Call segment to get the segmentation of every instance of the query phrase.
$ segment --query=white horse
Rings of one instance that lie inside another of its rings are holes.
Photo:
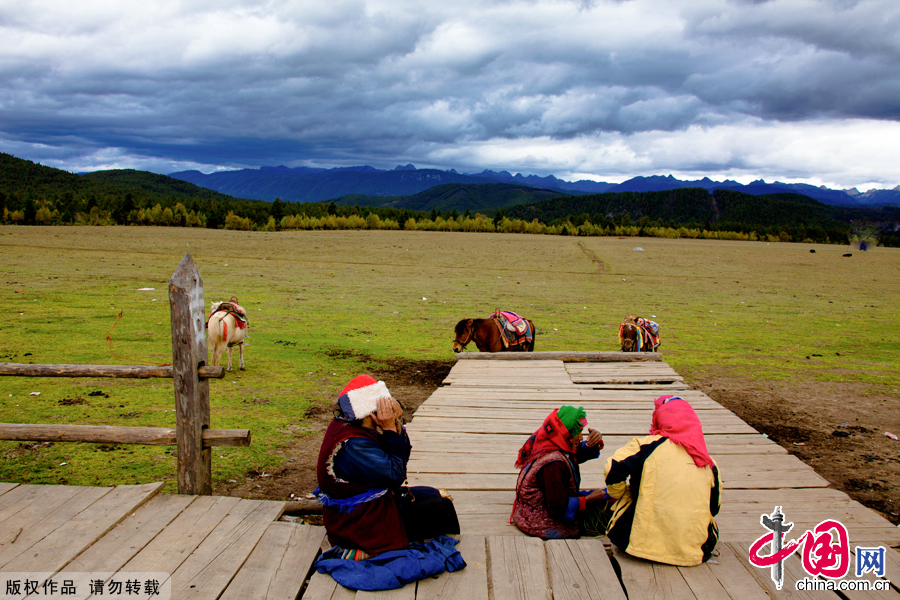
[[[240,353],[240,370],[245,370],[243,347],[247,324],[243,323],[243,327],[238,326],[238,319],[229,311],[221,307],[224,302],[216,302],[211,305],[210,316],[207,323],[208,333],[208,347],[212,357],[212,366],[219,366],[221,357],[226,348],[228,352],[228,371],[232,371],[232,347],[239,346]],[[236,301],[227,304],[237,305]]]

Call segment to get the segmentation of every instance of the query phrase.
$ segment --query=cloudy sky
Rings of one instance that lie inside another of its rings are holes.
[[[165,173],[188,169],[210,171],[266,165],[394,167],[403,164],[471,172],[489,169],[616,182],[638,175],[673,174],[677,177],[802,182],[838,188],[894,187],[900,183],[900,2],[896,0],[308,0],[291,1],[207,0],[0,0],[0,151],[69,171],[133,168]]]

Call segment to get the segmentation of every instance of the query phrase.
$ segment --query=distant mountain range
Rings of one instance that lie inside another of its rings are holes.
[[[573,195],[619,192],[665,191],[680,188],[727,189],[755,195],[778,193],[798,193],[830,205],[856,207],[874,207],[900,205],[900,186],[887,190],[870,190],[862,194],[857,189],[837,190],[805,184],[773,183],[758,180],[745,185],[732,180],[719,182],[706,178],[690,181],[676,179],[672,175],[664,176],[636,177],[619,184],[586,180],[568,182],[551,175],[544,177],[486,170],[475,174],[458,173],[454,170],[418,169],[411,163],[388,170],[381,170],[366,166],[327,169],[278,166],[203,174],[196,170],[171,173],[170,177],[236,197],[272,201],[277,197],[290,202],[314,202],[327,201],[353,195],[381,197],[409,196],[444,184],[477,184],[502,183],[526,186]]]

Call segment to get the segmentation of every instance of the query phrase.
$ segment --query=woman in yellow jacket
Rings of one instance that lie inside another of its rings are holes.
[[[718,529],[714,517],[719,511],[721,486],[717,467],[707,451],[699,419],[690,404],[676,396],[663,396],[656,399],[649,436],[633,439],[606,462],[605,475],[608,492],[615,500],[607,534],[612,543],[630,555],[663,563],[681,566],[693,566],[709,560],[718,540]]]

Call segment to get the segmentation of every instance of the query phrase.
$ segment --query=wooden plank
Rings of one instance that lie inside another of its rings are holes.
[[[325,528],[282,522],[272,522],[246,561],[229,584],[222,595],[220,600],[296,600],[317,556],[325,535]]]
[[[406,429],[421,432],[494,433],[498,432],[498,425],[489,419],[444,418],[423,416],[414,418]],[[646,435],[649,427],[649,419],[635,417],[630,419],[620,418],[604,421],[601,428],[604,433],[616,435]],[[732,418],[710,419],[703,423],[704,434],[724,434],[759,433],[737,417]],[[506,418],[502,424],[504,433],[531,435],[543,420],[528,420],[518,421]]]
[[[315,572],[311,578],[309,584],[301,596],[302,600],[355,600],[358,592],[341,587],[330,575]]]
[[[447,490],[506,490],[515,488],[517,474],[480,474],[408,473],[410,485],[425,485]],[[748,473],[738,480],[725,478],[722,485],[726,489],[772,489],[788,487],[826,487],[828,482],[816,474],[812,469],[781,473],[759,470]],[[583,471],[583,488],[602,487],[602,476]]]
[[[203,496],[195,499],[170,525],[124,565],[121,570],[127,572],[158,572],[173,573],[240,501],[240,498]]]
[[[811,498],[800,503],[784,503],[784,511],[789,511],[791,521],[801,520],[808,521],[818,518],[816,524],[826,518],[834,519],[863,526],[880,526],[897,529],[892,523],[876,512],[854,501],[844,502],[816,501]],[[726,490],[723,496],[723,507],[720,514],[739,517],[745,515],[758,520],[761,515],[771,511],[773,506],[762,508],[757,504],[753,504],[742,502],[736,490]],[[823,516],[827,511],[827,517]]]
[[[464,517],[460,516],[459,520],[461,529],[464,535],[475,534],[487,536],[509,536],[528,537],[513,525],[508,524],[509,510],[506,515],[476,515]]]
[[[886,554],[886,564],[885,579],[889,579],[893,588],[900,590],[900,550],[888,548]],[[880,544],[871,544],[872,547]]]
[[[672,382],[670,383],[609,383],[603,384],[599,383],[585,384],[578,384],[578,387],[585,392],[592,390],[655,390],[661,395],[670,393],[675,394],[685,390],[689,390],[691,386],[682,382]]]
[[[758,584],[748,570],[755,567],[750,566],[746,556],[742,562],[729,548],[724,548],[724,544],[720,540],[717,552],[720,554],[704,565],[707,571],[714,576],[724,589],[727,595],[720,597],[735,600],[767,600],[768,596]],[[697,578],[705,574],[694,575],[688,573],[699,567],[680,569],[688,585],[696,592],[695,587]],[[698,599],[704,596],[697,595]]]
[[[527,388],[520,387],[515,389],[505,386],[501,388],[493,389],[478,385],[468,386],[460,385],[440,388],[441,392],[438,397],[471,397],[504,400],[545,400],[552,399],[565,404],[565,400],[580,401],[583,397],[582,390],[569,386],[562,387],[556,386],[551,386]]]
[[[507,524],[515,495],[514,489],[497,491],[481,491],[453,490],[452,494],[462,530],[466,532],[476,532],[494,535],[518,534],[517,530]],[[801,513],[795,509],[790,512],[792,522],[800,532],[811,529],[823,519],[822,515],[833,515],[848,526],[851,542],[866,545],[900,544],[900,530],[876,515],[869,519],[859,519],[854,515],[844,516],[845,512],[810,502],[807,512]],[[726,498],[723,502],[723,509],[717,517],[721,541],[741,541],[758,537],[764,533],[759,523],[759,516],[763,511],[744,513],[730,511],[733,507]],[[869,511],[860,505],[855,511]],[[880,540],[874,544],[867,544],[867,540]],[[807,489],[813,493],[818,489]]]
[[[60,527],[64,525],[89,506],[113,490],[113,488],[84,487],[60,490],[63,486],[46,486],[55,489],[47,490],[47,495],[41,494],[37,495],[31,504],[22,510],[16,511],[15,518],[5,520],[2,525],[0,538],[4,543],[0,548],[0,567],[3,567],[22,554],[27,552],[36,544]],[[7,534],[11,531],[16,534],[11,539]],[[23,488],[35,487],[40,488],[45,486],[19,486]],[[5,498],[9,493],[0,498]]]
[[[23,485],[15,488],[8,493],[0,496],[0,557],[6,546],[19,536],[24,528],[35,522],[40,520],[45,510],[52,510],[67,501],[77,493],[77,489],[65,486],[51,486]]]
[[[562,351],[545,351],[541,352],[505,352],[497,353],[467,352],[459,353],[454,356],[458,362],[467,361],[505,361],[556,360],[568,362],[633,362],[658,361],[662,359],[662,354],[655,352],[634,353],[614,352]]]
[[[4,494],[9,491],[19,486],[19,483],[0,482],[0,495]]]
[[[900,600],[900,591],[890,586],[885,590],[877,590],[871,589],[866,591],[856,590],[843,590],[839,593],[848,599],[846,600]],[[881,579],[871,572],[864,573],[860,577],[856,577],[854,569],[852,565],[855,565],[855,550],[851,549],[851,568],[847,575],[847,579],[860,580],[868,581],[872,585]]]
[[[168,494],[163,494],[154,497],[110,531],[66,566],[67,572],[115,572],[119,570],[185,510],[197,497]]]
[[[570,384],[568,386],[561,382],[556,382],[548,381],[543,383],[536,381],[518,381],[514,380],[504,381],[492,380],[495,384],[499,384],[510,390],[518,389],[527,390],[540,390],[551,391],[562,388],[563,391],[572,391]],[[480,384],[476,381],[467,380],[457,387],[461,388],[478,386]],[[444,383],[456,385],[453,381],[444,380]]]
[[[514,454],[507,460],[497,460],[496,454],[472,452],[468,454],[456,453],[428,452],[413,452],[407,466],[407,473],[449,473],[518,474],[519,470],[514,465]],[[794,472],[815,472],[793,455],[748,455],[733,454],[714,457],[723,477],[737,486],[746,474],[751,476],[766,472],[793,477]],[[607,461],[617,449],[610,445],[602,450],[599,458],[582,463],[580,467],[583,474],[602,476]]]
[[[434,391],[427,402],[436,401],[440,399],[477,398],[502,401],[519,401],[524,400],[545,401],[549,399],[545,392],[530,392],[526,390],[510,390],[505,387],[490,388],[486,386],[445,386]],[[555,389],[554,394],[561,394],[567,398],[582,398],[582,391],[571,386]],[[621,390],[617,393],[626,393]]]
[[[656,390],[650,389],[593,389],[589,387],[577,385],[576,388],[583,397],[594,399],[611,399],[622,400],[631,399],[651,402],[661,395]],[[678,392],[678,396],[688,401],[693,405],[695,401],[702,400],[711,401],[711,399],[708,395],[701,391],[692,389],[686,389]]]
[[[547,401],[512,398],[502,399],[495,396],[487,400],[485,396],[463,395],[455,397],[433,396],[418,408],[415,414],[429,414],[433,412],[440,413],[442,409],[450,407],[458,409],[472,408],[491,409],[531,409],[547,414],[562,404],[582,406],[586,409],[617,410],[653,409],[654,398],[649,396],[645,398],[625,397],[618,399],[576,397],[563,399],[555,397],[553,401]],[[696,411],[717,410],[727,410],[720,404],[710,399],[691,399],[689,402]]]
[[[126,378],[148,379],[153,378],[173,378],[173,370],[171,366],[112,365],[74,364],[20,364],[0,362],[0,376],[49,377],[89,377]],[[224,378],[225,372],[225,367],[202,366],[197,369],[199,379],[218,378]]]
[[[726,588],[724,582],[715,576],[710,565],[702,564],[691,567],[678,567],[679,572],[693,595],[698,599],[715,598],[742,600],[755,597],[759,600],[764,600],[768,597],[754,582],[751,588],[739,591],[744,594],[733,597]]]
[[[588,378],[593,377],[601,379],[610,375],[614,376],[626,374],[650,374],[679,375],[668,363],[662,362],[655,362],[653,363],[611,363],[607,365],[582,364],[574,365],[566,365],[566,370],[574,382],[578,378]]]
[[[210,427],[209,380],[198,378],[198,368],[208,361],[203,283],[198,269],[190,254],[186,254],[169,281],[169,291],[173,360],[173,378],[175,394],[177,441],[178,448],[177,459],[178,493],[211,495],[211,451],[202,444],[202,431]]]
[[[415,413],[413,421],[422,418],[459,418],[505,420],[527,420],[536,423],[538,428],[553,408],[524,406],[481,407],[444,405],[428,405],[427,401]],[[648,428],[653,412],[653,406],[624,406],[613,410],[604,405],[600,406],[584,403],[589,424],[595,422],[599,424],[620,419],[627,420],[640,419]],[[740,420],[733,412],[721,407],[712,407],[697,413],[703,424],[725,421]],[[559,408],[558,403],[554,408]]]
[[[23,573],[58,571],[102,537],[131,513],[144,504],[158,492],[164,484],[160,482],[152,484],[118,486],[101,497],[27,549],[28,550],[4,565],[4,571]]]
[[[422,448],[445,453],[462,453],[475,452],[487,454],[503,454],[513,460],[528,436],[520,434],[511,435],[499,434],[476,434],[437,432],[419,432],[408,430],[409,436],[413,446],[414,455]],[[708,450],[714,457],[720,454],[787,454],[786,450],[777,444],[757,433],[749,434],[709,434],[705,436]],[[635,436],[631,435],[619,436],[604,433],[604,440],[606,447],[615,449],[623,446]]]
[[[463,534],[457,547],[467,565],[463,570],[453,573],[445,573],[435,578],[426,579],[419,582],[415,600],[434,600],[455,599],[488,600],[486,545],[485,535]]]
[[[214,600],[219,597],[269,526],[283,511],[284,503],[260,500],[241,500],[234,510],[230,512],[179,567],[172,574],[172,598],[190,598]]]
[[[794,583],[807,575],[803,569],[799,559],[795,553],[784,561],[784,580],[782,589],[778,590],[771,578],[771,568],[756,568],[749,564],[749,550],[750,542],[729,542],[719,544],[720,559],[727,551],[731,551],[738,561],[745,563],[748,571],[757,583],[767,594],[771,598],[777,600],[836,600],[840,597],[833,592],[825,591],[797,591]]]
[[[707,600],[707,597],[699,597],[695,596],[677,567],[655,563],[632,557],[614,547],[613,552],[613,559],[618,565],[622,583],[630,599],[649,598],[664,600]]]
[[[400,588],[390,590],[375,592],[371,592],[360,590],[356,592],[356,600],[416,600],[417,582],[408,584]]]
[[[487,538],[488,558],[490,566],[489,584],[493,594],[493,600],[551,600],[551,589],[548,579],[545,554],[543,543],[539,538],[516,536],[491,536]]]
[[[595,364],[583,363],[572,365],[566,365],[566,370],[572,378],[579,377],[603,377],[609,375],[617,375],[627,373],[633,373],[672,374],[677,375],[677,373],[667,362],[659,361],[660,362],[634,363],[617,363]]]
[[[173,446],[177,444],[177,430],[168,428],[111,426],[68,425],[64,424],[18,424],[0,423],[0,440],[105,443]],[[216,446],[250,446],[250,430],[226,429],[203,429],[201,436],[203,447],[208,448]]]
[[[900,536],[895,532],[886,531],[884,527],[868,527],[864,526],[854,528],[850,535],[850,543],[869,547],[881,545],[900,545]],[[754,526],[748,522],[742,525],[728,525],[729,529],[720,529],[720,542],[737,542],[761,536],[759,525]],[[795,522],[795,526],[804,531],[812,528],[823,519]]]
[[[577,540],[550,540],[545,543],[553,596],[554,600],[580,600],[584,598],[594,598],[604,600],[626,600],[625,594],[620,584],[601,540],[585,538]]]
[[[614,376],[592,377],[572,377],[572,382],[579,384],[621,384],[626,383],[630,384],[634,383],[641,384],[658,384],[681,383],[685,380],[681,376],[660,374],[659,375],[638,373],[640,374]]]

